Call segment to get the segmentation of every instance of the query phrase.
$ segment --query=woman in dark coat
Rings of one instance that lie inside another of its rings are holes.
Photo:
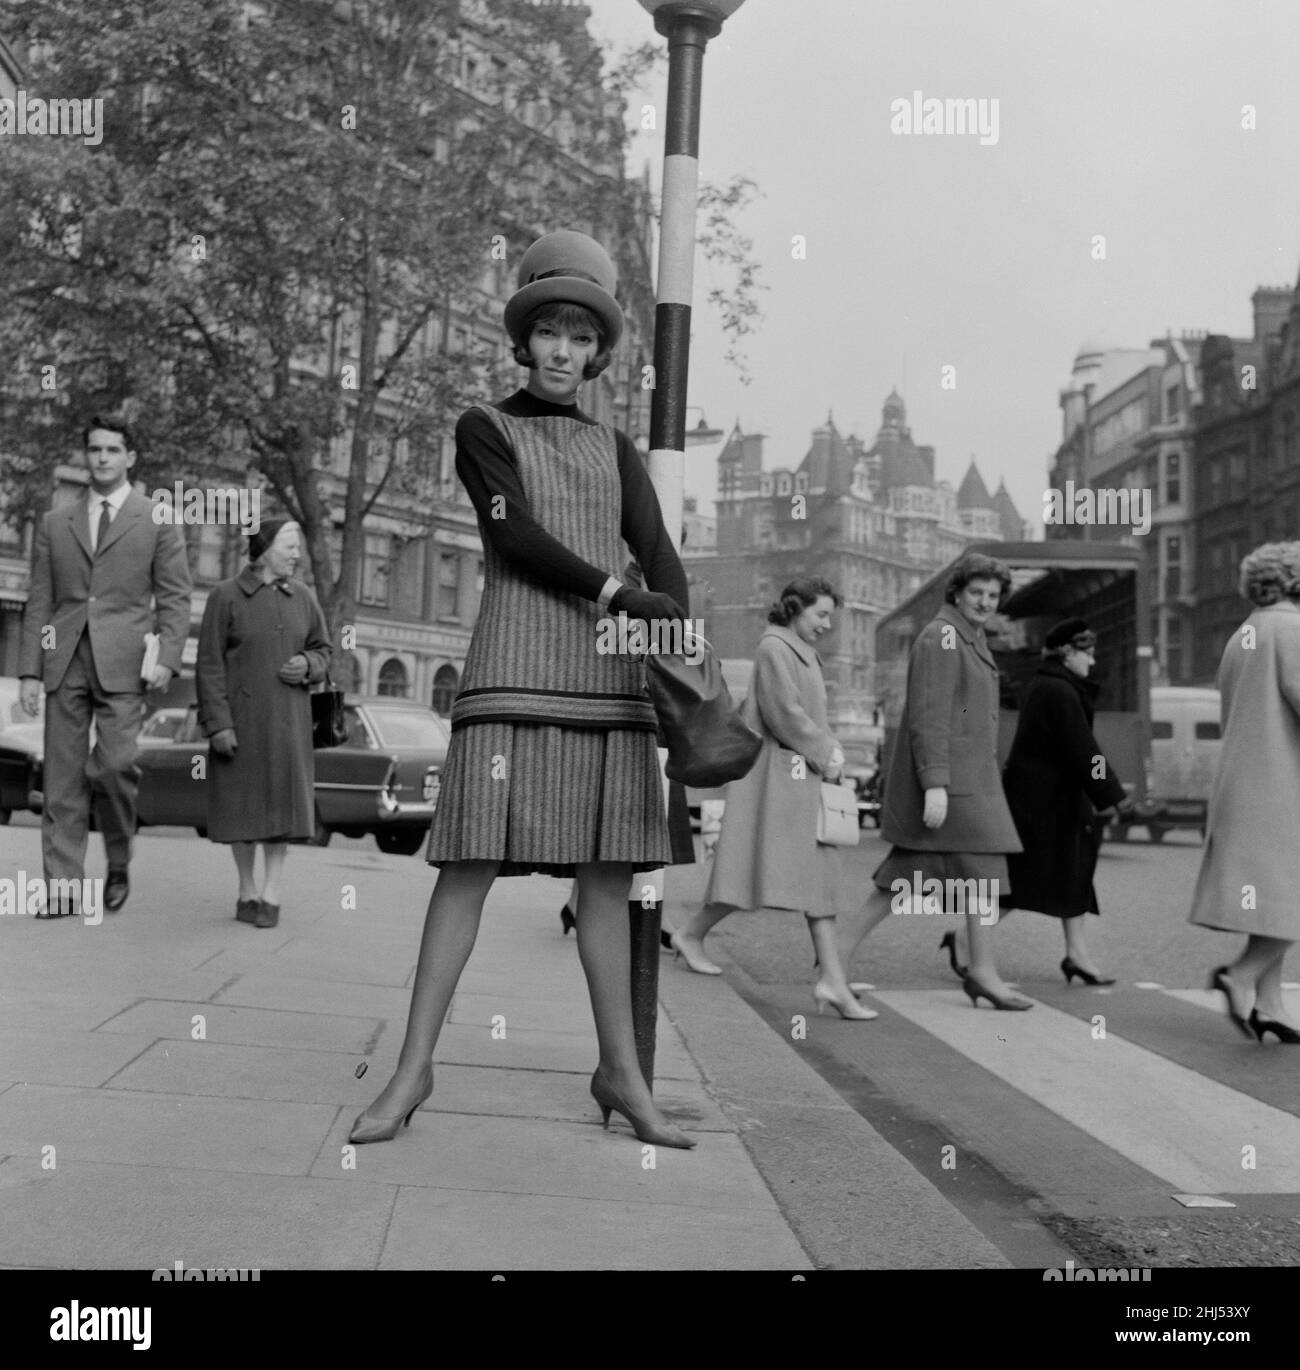
[[[1093,879],[1098,852],[1098,827],[1107,812],[1125,803],[1125,789],[1098,745],[1092,731],[1098,685],[1086,677],[1094,664],[1096,637],[1081,618],[1056,624],[1047,634],[1043,650],[1044,662],[1032,679],[1021,705],[1017,729],[1003,776],[1004,789],[1024,851],[1008,857],[1010,890],[1003,907],[1035,910],[1062,920],[1066,954],[1060,968],[1070,984],[1076,975],[1089,985],[1113,985],[1114,979],[1101,976],[1090,958],[1083,936],[1084,913],[1100,914]]]
[[[975,1007],[982,997],[999,1010],[1026,1010],[1032,1003],[1011,993],[994,964],[988,927],[997,920],[1000,894],[1007,886],[1007,854],[1021,849],[1002,791],[997,762],[999,687],[997,668],[986,642],[984,628],[1010,584],[1010,574],[1001,561],[971,552],[956,564],[946,590],[946,602],[919,634],[909,655],[906,702],[892,748],[884,789],[881,831],[894,848],[872,877],[876,887],[858,918],[842,920],[841,960],[847,968],[860,940],[889,914],[963,913],[970,944],[970,967],[962,970],[963,988]]]
[[[605,1121],[617,1110],[642,1141],[684,1149],[696,1144],[661,1114],[639,1067],[633,1030],[627,895],[633,872],[671,864],[673,857],[656,741],[657,722],[640,656],[601,650],[601,623],[620,615],[666,625],[686,620],[688,584],[641,458],[627,437],[581,413],[579,388],[606,368],[623,327],[614,267],[606,251],[585,234],[559,230],[536,241],[524,254],[504,319],[517,362],[528,368],[526,387],[494,405],[474,406],[456,424],[456,469],[476,509],[485,552],[485,589],[451,719],[452,735],[426,859],[441,868],[428,906],[405,1036],[393,1077],[351,1130],[353,1144],[390,1140],[433,1091],[432,1052],[474,942],[484,901],[498,875],[546,874],[578,878],[577,937],[595,1022],[600,1058],[589,1088]],[[647,586],[633,589],[618,578],[631,548]]]
[[[215,585],[209,594],[200,631],[196,678],[200,726],[210,741],[207,835],[212,842],[231,844],[239,878],[236,918],[263,929],[278,923],[281,880],[287,841],[310,838],[315,831],[314,762],[309,685],[326,677],[331,647],[323,614],[311,589],[290,576],[300,557],[298,525],[287,518],[264,521],[249,543],[250,564],[239,576]],[[259,892],[253,875],[257,843],[264,847],[264,884]]]

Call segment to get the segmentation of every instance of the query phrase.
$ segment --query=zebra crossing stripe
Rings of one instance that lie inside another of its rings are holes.
[[[1039,1003],[1029,1014],[974,1011],[961,991],[877,991],[876,999],[984,1069],[1178,1191],[1196,1193],[1300,1193],[1300,1119],[1210,1079],[1110,1033],[1098,1040],[1090,1022]]]

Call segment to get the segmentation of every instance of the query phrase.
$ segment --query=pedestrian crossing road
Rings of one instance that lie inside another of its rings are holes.
[[[1057,967],[1064,948],[1056,920],[1019,912],[996,929],[996,958],[1006,980],[1036,1004],[1029,1014],[972,1008],[936,946],[956,919],[891,917],[864,942],[850,974],[876,986],[862,996],[881,1016],[866,1024],[813,1015],[812,957],[802,918],[772,911],[735,915],[710,936],[708,949],[727,969],[729,980],[776,1031],[1021,1268],[1043,1264],[1042,1231],[1075,1223],[1117,1248],[1150,1252],[1145,1264],[1300,1264],[1300,1049],[1246,1039],[1227,1020],[1221,996],[1203,987],[1210,967],[1234,958],[1242,939],[1190,927],[1185,920],[1200,858],[1200,844],[1191,840],[1105,849],[1097,877],[1104,917],[1089,920],[1088,936],[1098,965],[1119,979],[1114,988],[1067,987]],[[679,923],[702,892],[706,866],[676,876],[678,906],[670,890],[668,922]],[[870,836],[850,857],[852,877],[863,890],[885,847]],[[1300,985],[1287,988],[1291,1016],[1300,1018]]]

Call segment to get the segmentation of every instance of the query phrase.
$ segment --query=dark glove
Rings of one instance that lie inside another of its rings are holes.
[[[217,756],[227,759],[233,758],[237,749],[236,732],[232,729],[223,729],[214,734],[210,740],[211,749]]]
[[[688,615],[670,595],[623,586],[614,594],[609,603],[610,613],[627,613],[630,618],[649,621],[653,619],[687,621]]]

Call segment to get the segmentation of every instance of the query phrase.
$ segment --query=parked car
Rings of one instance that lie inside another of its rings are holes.
[[[176,740],[185,725],[188,713],[186,707],[165,707],[157,710],[145,719],[138,735],[139,746],[152,746]]]
[[[12,812],[29,810],[40,813],[41,763],[43,754],[44,720],[33,720],[23,723],[15,723],[0,730],[0,825],[9,823]]]
[[[316,845],[327,845],[335,831],[351,838],[373,833],[382,852],[411,855],[422,847],[436,806],[449,739],[448,725],[431,709],[416,702],[387,697],[345,697],[347,739],[340,747],[315,750]],[[208,745],[198,726],[196,708],[189,708],[173,740],[156,739],[140,748],[137,759],[142,773],[138,804],[140,826],[189,826],[206,836],[207,805],[206,772]],[[42,724],[26,724],[0,732],[0,803],[5,809],[41,809]]]
[[[1112,824],[1109,835],[1126,841],[1130,827],[1145,827],[1152,842],[1159,842],[1173,828],[1196,828],[1204,840],[1210,794],[1221,749],[1221,708],[1219,691],[1213,687],[1153,687],[1150,692],[1151,736],[1151,777],[1146,800],[1139,802],[1130,821]]]
[[[11,725],[30,721],[29,716],[23,711],[19,702],[21,681],[16,677],[0,677],[0,731]]]

